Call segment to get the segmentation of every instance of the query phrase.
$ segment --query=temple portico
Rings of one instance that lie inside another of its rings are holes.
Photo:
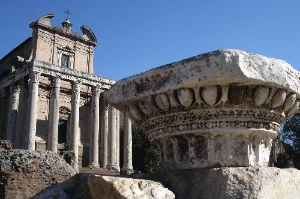
[[[24,68],[28,67],[28,70],[20,71],[15,74],[13,85],[7,80],[1,82],[1,89],[11,90],[9,97],[14,99],[9,108],[10,117],[8,118],[10,128],[19,129],[14,134],[8,131],[6,137],[12,140],[14,144],[19,143],[17,148],[23,148],[31,150],[41,150],[37,145],[37,137],[40,134],[36,130],[38,114],[38,98],[40,91],[40,83],[46,76],[52,85],[49,91],[49,106],[47,136],[45,139],[46,144],[45,148],[59,154],[58,125],[61,104],[60,100],[62,82],[69,80],[72,90],[72,94],[70,99],[69,128],[68,132],[70,139],[65,144],[75,155],[75,161],[78,165],[79,152],[81,141],[82,132],[80,128],[80,110],[81,104],[80,100],[81,90],[82,86],[89,86],[91,89],[90,105],[89,156],[89,162],[88,166],[97,168],[101,167],[120,171],[120,146],[120,128],[120,113],[117,109],[107,104],[101,102],[105,99],[100,95],[102,91],[108,89],[113,82],[102,78],[102,83],[96,76],[85,74],[86,78],[81,77],[80,81],[69,71],[65,70],[62,72],[59,67],[37,61],[24,65]],[[124,126],[125,130],[124,137],[124,157],[124,165],[122,165],[123,170],[132,171],[132,159],[131,148],[132,144],[131,137],[131,123],[127,114],[124,118]],[[23,104],[19,94],[24,92],[28,93],[29,97],[26,103]],[[24,79],[28,79],[28,85],[22,86],[25,90],[21,90],[20,84]],[[22,124],[26,126],[24,132],[25,137],[12,139],[17,135],[22,135],[23,129]],[[27,118],[27,124],[18,122],[20,117]],[[14,110],[20,110],[13,114],[12,111]]]

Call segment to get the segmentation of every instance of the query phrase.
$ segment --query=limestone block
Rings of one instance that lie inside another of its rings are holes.
[[[298,111],[300,100],[300,87],[299,72],[293,69],[289,64],[284,61],[253,54],[238,50],[218,50],[159,67],[134,76],[122,79],[112,86],[105,94],[110,104],[119,109],[129,114],[135,124],[142,127],[148,139],[159,146],[162,156],[164,170],[207,168],[225,166],[268,166],[272,140],[277,137],[280,124]]]
[[[149,180],[128,178],[108,176],[103,176],[91,174],[78,174],[72,178],[58,185],[49,187],[36,195],[33,199],[41,199],[48,198],[46,199],[63,198],[75,198],[98,199],[104,198],[107,199],[152,199],[174,199],[175,195],[168,189],[163,187],[161,183]]]
[[[171,171],[160,174],[151,177],[161,182],[169,189],[173,191],[177,199],[199,199],[197,198],[206,199],[254,199],[285,199],[300,198],[300,187],[298,186],[300,182],[300,171],[294,168],[286,169],[259,167],[229,167],[225,168],[208,169],[196,170],[183,170]]]

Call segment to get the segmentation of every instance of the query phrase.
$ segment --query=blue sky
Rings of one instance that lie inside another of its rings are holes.
[[[95,34],[99,43],[95,50],[94,65],[96,74],[105,77],[117,80],[148,70],[155,67],[214,50],[221,49],[238,49],[284,60],[300,71],[300,1],[292,0],[254,0],[250,1],[232,0],[212,0],[208,1],[192,0],[89,0],[82,1],[70,0],[54,0],[50,1],[34,0],[0,0],[0,28],[1,26],[0,57],[4,56],[12,49],[31,35],[30,23],[48,12],[56,15],[52,20],[52,25],[59,25],[67,16],[62,12],[69,8],[71,12],[70,20],[73,24],[73,30],[81,34],[80,25],[88,25]]]

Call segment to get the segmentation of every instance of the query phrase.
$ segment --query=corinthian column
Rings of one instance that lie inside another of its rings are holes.
[[[91,121],[90,142],[90,152],[89,150],[90,156],[90,160],[89,167],[99,168],[99,104],[100,90],[100,86],[95,86],[93,89],[92,103],[91,110]]]
[[[11,84],[10,89],[10,96],[9,113],[8,118],[7,135],[7,139],[11,141],[13,144],[13,146],[15,146],[15,142],[14,144],[16,134],[17,118],[19,104],[20,86],[18,83],[16,84]]]
[[[131,121],[128,115],[128,112],[125,113],[124,122],[124,136],[123,151],[124,163],[122,169],[122,173],[124,173],[128,175],[133,173],[132,156],[132,130]]]
[[[53,78],[52,87],[50,103],[49,117],[49,121],[48,140],[47,149],[56,153],[57,153],[58,137],[58,131],[59,111],[59,101],[60,85],[61,81],[60,78],[54,77]]]
[[[102,109],[103,113],[102,121],[102,125],[101,130],[102,130],[101,135],[101,164],[103,168],[105,168],[107,167],[108,157],[108,133],[109,125],[108,121],[109,113],[109,105],[107,102],[103,102],[104,105]]]
[[[115,127],[116,129],[116,167],[119,172],[120,168],[120,111],[118,110],[116,110],[116,125],[115,123],[116,127]]]
[[[29,75],[30,80],[29,81],[30,86],[29,89],[29,101],[28,120],[28,125],[27,129],[28,139],[27,147],[25,147],[29,150],[35,150],[35,141],[36,129],[37,111],[38,99],[38,95],[39,79],[40,73],[33,71],[31,71]]]
[[[116,127],[116,109],[110,106],[109,115],[109,119],[110,119],[109,123],[110,135],[109,133],[108,144],[108,160],[107,169],[110,169],[116,172],[120,172],[119,171],[116,164]]]
[[[80,136],[79,131],[79,116],[80,98],[80,91],[81,83],[79,82],[73,82],[73,90],[71,104],[71,124],[70,129],[71,129],[70,133],[72,134],[71,139],[71,143],[70,150],[74,152],[75,158],[75,166],[74,164],[75,170],[79,171],[78,170],[78,149]]]

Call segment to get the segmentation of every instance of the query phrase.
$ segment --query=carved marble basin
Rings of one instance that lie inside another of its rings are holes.
[[[268,166],[272,141],[277,136],[280,124],[298,111],[300,101],[299,88],[299,72],[293,69],[289,64],[284,61],[253,54],[238,50],[218,50],[193,57],[177,62],[158,67],[137,75],[120,80],[110,88],[106,95],[110,104],[121,110],[129,112],[133,121],[144,129],[149,140],[160,147],[164,169],[168,170],[179,169],[193,169],[226,166]]]

